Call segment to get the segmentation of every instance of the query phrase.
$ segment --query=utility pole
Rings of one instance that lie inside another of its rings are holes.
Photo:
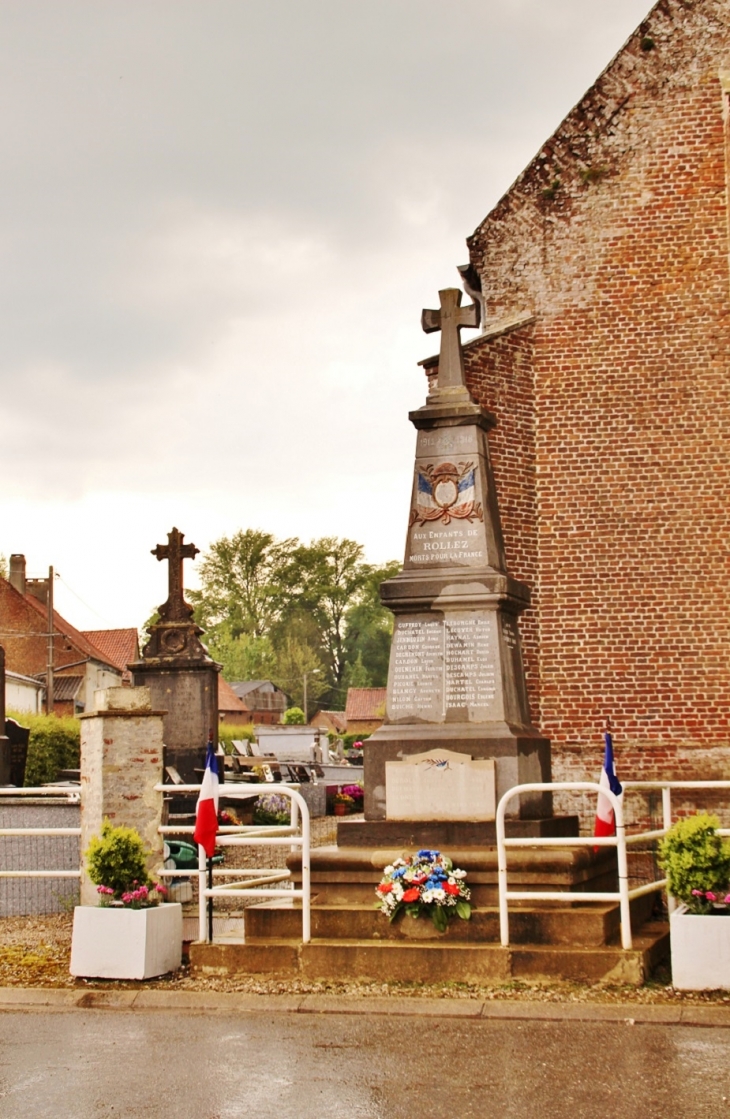
[[[53,675],[54,665],[54,609],[53,605],[54,599],[54,569],[50,565],[48,577],[47,608],[48,627],[47,638],[47,663],[46,686],[46,704],[47,714],[52,714],[54,710],[54,679]]]
[[[320,673],[320,669],[317,668],[303,672],[303,707],[305,718],[305,723],[308,723],[307,700],[307,681],[308,675]]]

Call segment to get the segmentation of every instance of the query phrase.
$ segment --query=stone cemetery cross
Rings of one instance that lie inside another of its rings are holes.
[[[193,615],[193,609],[185,600],[183,594],[183,559],[188,558],[194,559],[200,550],[193,544],[183,544],[184,536],[176,527],[168,535],[168,545],[158,545],[150,551],[159,561],[167,559],[169,564],[168,573],[168,601],[159,608],[160,618],[167,621],[185,621]]]
[[[429,333],[440,330],[442,335],[438,370],[438,387],[439,391],[459,389],[466,391],[463,357],[459,331],[464,327],[478,327],[480,323],[480,308],[474,303],[461,308],[462,293],[460,289],[444,289],[439,292],[440,310],[423,309],[421,321],[424,332]]]

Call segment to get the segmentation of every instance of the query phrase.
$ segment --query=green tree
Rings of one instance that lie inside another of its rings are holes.
[[[222,623],[214,632],[208,641],[205,635],[203,639],[210,655],[214,660],[222,664],[222,676],[228,681],[245,681],[271,678],[276,672],[277,658],[271,641],[267,636],[257,637],[244,633],[236,637],[232,637],[229,626]]]
[[[304,711],[299,707],[295,706],[287,709],[284,713],[281,721],[283,725],[305,725],[307,720]]]
[[[315,652],[310,646],[299,641],[295,637],[289,636],[283,639],[277,650],[276,673],[273,678],[279,687],[291,697],[293,705],[304,708],[304,674],[307,674],[308,707],[311,711],[312,706],[330,687],[325,667]]]
[[[293,591],[291,608],[309,614],[316,623],[329,664],[333,686],[338,687],[341,683],[346,663],[345,641],[347,612],[361,597],[373,569],[363,561],[363,546],[347,538],[325,537],[306,545],[301,545],[292,552],[286,574],[289,585]],[[281,620],[286,623],[286,611]]]
[[[259,530],[240,530],[229,537],[224,537],[213,543],[203,559],[199,569],[201,589],[188,592],[189,599],[196,608],[196,618],[208,633],[211,641],[218,625],[225,625],[232,639],[244,633],[259,638],[268,635],[287,599],[284,575],[299,541],[293,538],[277,541],[273,535]]]
[[[387,683],[390,649],[393,630],[393,614],[381,604],[379,590],[381,583],[395,576],[399,572],[401,564],[397,561],[391,561],[385,565],[371,568],[364,586],[357,600],[347,611],[345,619],[345,656],[348,668],[346,683],[351,687],[384,687]]]

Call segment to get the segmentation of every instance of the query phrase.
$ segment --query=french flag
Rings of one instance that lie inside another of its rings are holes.
[[[205,769],[196,809],[196,823],[193,837],[195,843],[203,847],[208,858],[214,855],[218,824],[219,779],[216,755],[211,736],[207,746]]]
[[[605,749],[604,763],[599,780],[599,786],[603,789],[607,789],[617,796],[622,794],[623,789],[615,774],[612,736],[610,730],[606,729],[604,733]],[[611,802],[599,791],[597,806],[594,833],[596,837],[612,836],[616,834],[615,814]]]

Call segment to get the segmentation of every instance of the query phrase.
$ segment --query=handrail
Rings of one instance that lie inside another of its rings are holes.
[[[623,791],[660,789],[662,793],[663,827],[627,836],[623,810],[623,794],[618,796],[596,782],[567,782],[523,784],[508,790],[502,797],[497,808],[496,825],[500,926],[500,938],[503,946],[509,947],[509,900],[594,901],[618,900],[620,905],[621,935],[622,949],[632,949],[630,900],[667,887],[666,877],[629,890],[627,846],[663,838],[672,825],[672,789],[730,789],[730,780],[686,781],[623,781]],[[526,847],[559,847],[564,846],[617,847],[619,891],[512,891],[507,888],[507,848]],[[505,832],[506,809],[510,800],[524,792],[591,791],[606,797],[614,811],[617,835],[608,837],[573,837],[507,838]],[[668,907],[670,914],[676,906],[674,898],[668,895]],[[730,836],[730,829],[719,828],[718,834]]]
[[[80,799],[81,785],[69,786],[60,786],[22,787],[0,786],[0,796],[15,797],[31,796],[36,797],[64,797],[72,803],[78,803]]]
[[[618,900],[620,907],[622,948],[631,950],[630,900],[623,814],[621,799],[595,782],[565,782],[561,783],[532,783],[515,786],[503,795],[497,808],[496,819],[500,924],[500,938],[503,946],[509,947],[509,924],[508,899],[512,896],[516,900],[564,900],[563,892],[551,891],[539,891],[523,896],[524,892],[507,891],[507,870],[506,847],[569,845],[565,842],[557,844],[549,838],[513,839],[505,840],[505,814],[508,803],[521,793],[566,790],[599,792],[606,796],[614,809],[616,825],[616,837],[560,837],[570,840],[570,846],[613,846],[617,847],[619,887],[619,892],[606,892],[582,893],[583,900]],[[574,891],[564,891],[565,898],[570,899],[580,895]]]
[[[301,848],[302,872],[302,884],[300,889],[275,889],[272,883],[291,878],[291,871],[264,868],[255,872],[260,878],[267,876],[271,879],[272,887],[256,885],[254,882],[240,888],[237,883],[229,886],[206,885],[207,861],[204,848],[198,845],[198,871],[186,871],[179,870],[165,872],[166,877],[191,877],[197,873],[199,880],[199,940],[209,940],[206,916],[206,901],[217,896],[236,897],[271,897],[302,898],[302,941],[307,944],[311,940],[310,888],[310,854],[311,840],[309,807],[299,791],[300,786],[281,782],[275,784],[273,791],[281,793],[291,800],[290,825],[239,827],[224,826],[218,829],[217,842],[222,846],[285,846],[293,850]],[[233,800],[262,796],[262,785],[253,788],[235,783],[226,785],[218,792]],[[174,786],[158,784],[155,791],[199,793],[201,785]],[[188,834],[194,831],[193,826],[176,827],[172,825],[163,825],[158,828],[160,834]],[[243,870],[227,871],[212,867],[212,876],[245,878],[252,872]]]

